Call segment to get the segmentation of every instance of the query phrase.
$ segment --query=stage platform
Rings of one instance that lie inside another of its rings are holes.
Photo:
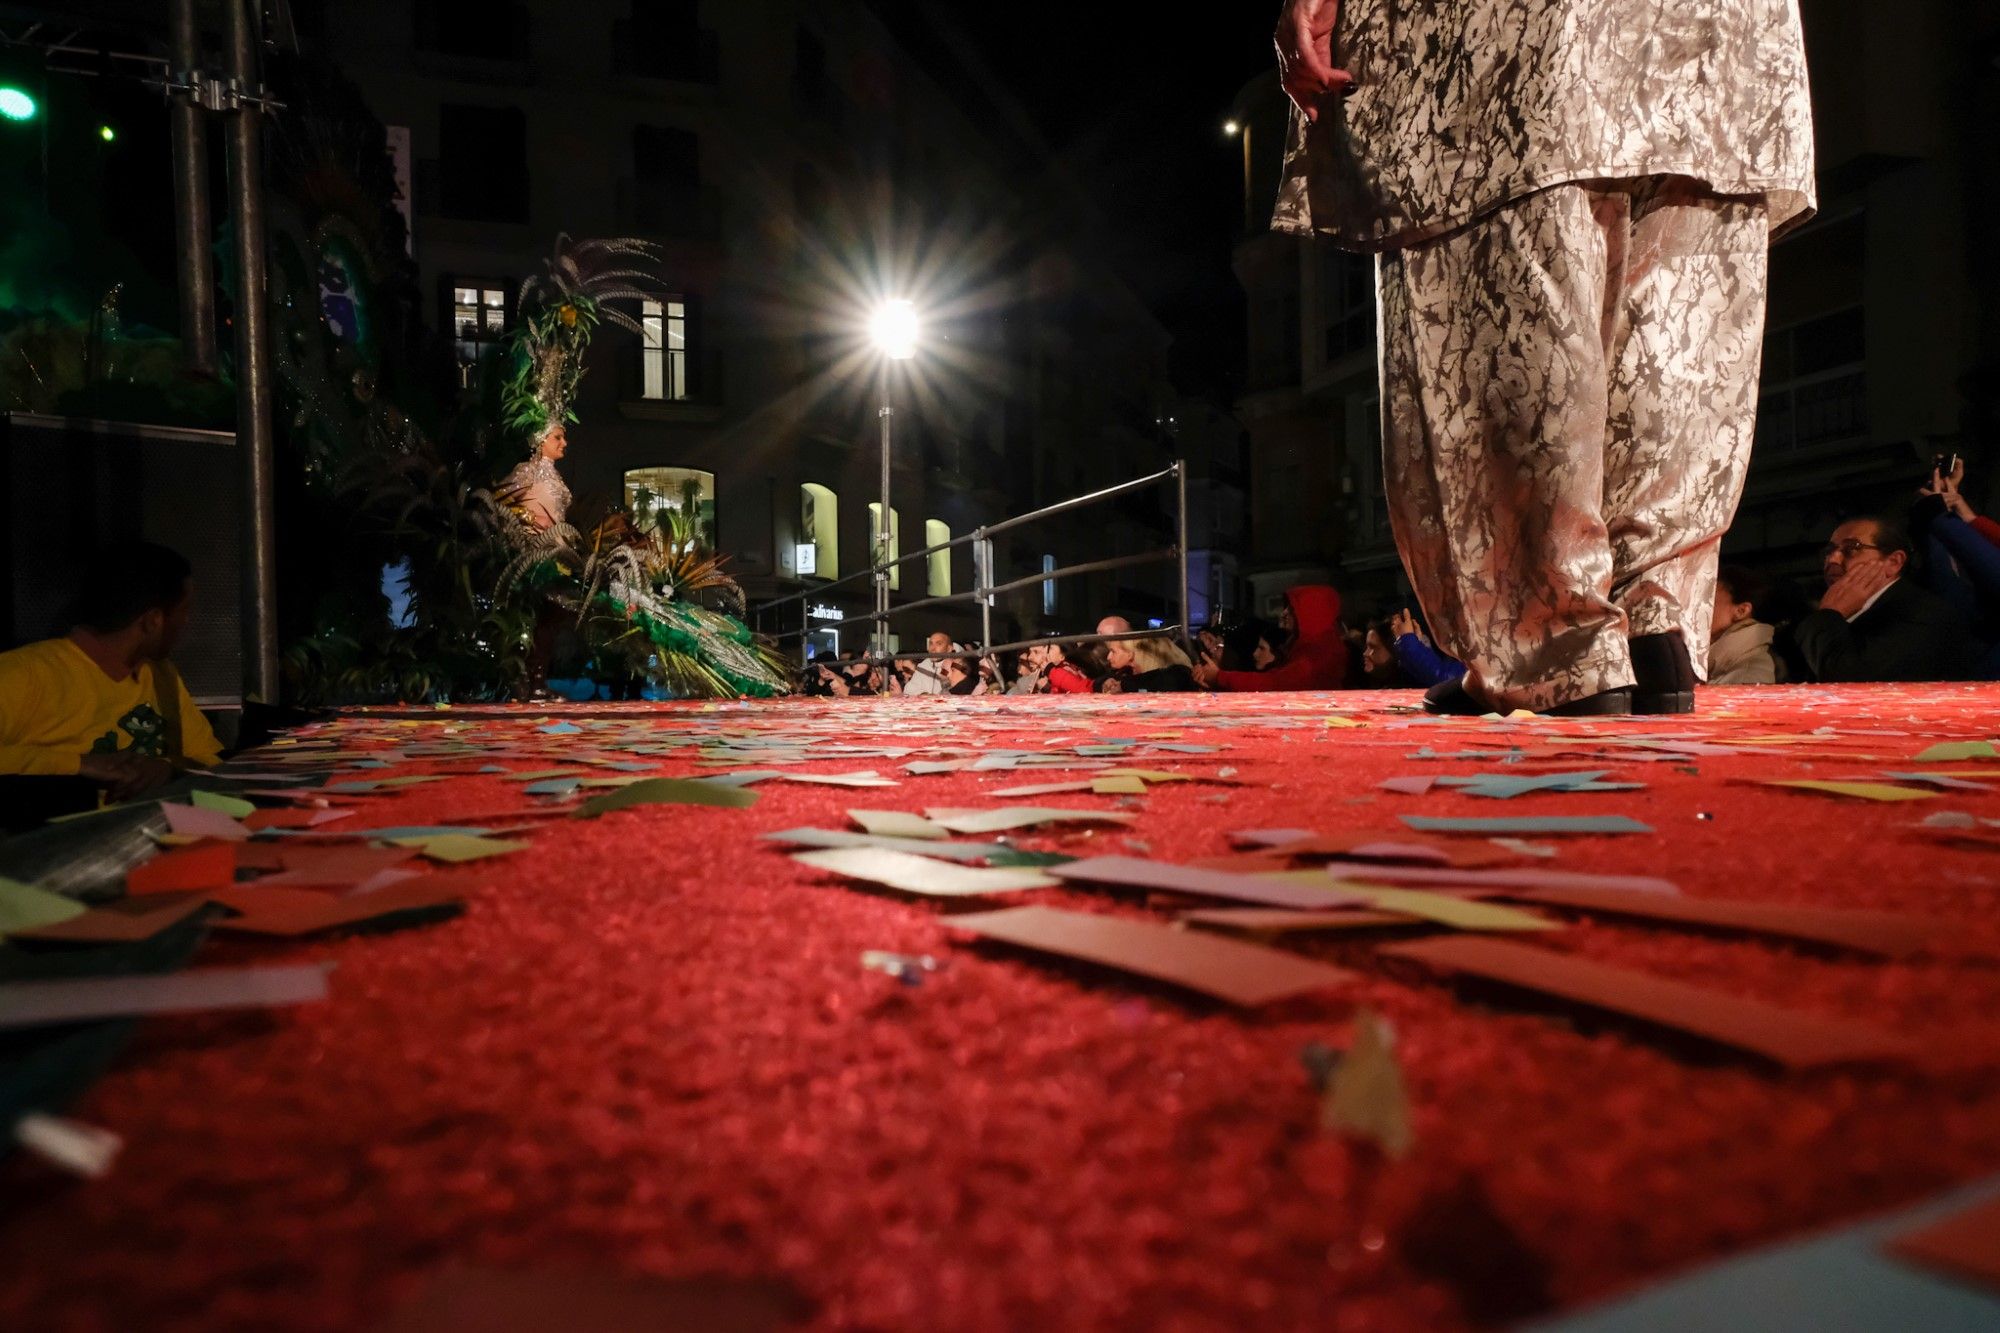
[[[459,1266],[607,1282],[617,1275],[757,1278],[796,1293],[805,1329],[1455,1331],[1555,1315],[1767,1242],[1907,1204],[2000,1170],[2000,685],[1707,689],[1693,718],[1471,720],[1423,717],[1413,693],[855,700],[354,712],[235,764],[315,778],[313,800],[355,811],[324,830],[470,824],[525,848],[424,869],[420,882],[462,890],[462,916],[390,932],[287,941],[212,934],[194,967],[331,962],[328,999],[289,1008],[153,1017],[68,1115],[122,1135],[125,1150],[104,1179],[75,1180],[20,1152],[0,1167],[0,1327],[24,1330],[371,1330]],[[1032,905],[1164,923],[1227,901],[1078,882],[957,900],[894,891],[803,864],[768,832],[858,829],[848,811],[982,810],[1057,806],[1121,819],[1031,826],[1006,835],[1014,850],[1309,873],[1332,855],[1244,857],[1289,830],[1407,847],[1338,875],[1536,913],[1550,929],[1452,932],[1425,915],[1436,902],[1381,898],[1375,928],[1255,933],[1251,942],[1348,970],[1340,984],[1252,1007],[986,940],[952,926],[954,915]],[[1663,978],[1754,1016],[1782,1009],[1853,1059],[1647,1019],[1468,977],[1440,960],[1382,952],[1415,941],[1494,942]],[[1386,1020],[1407,1101],[1407,1151],[1328,1128],[1310,1066],[1350,1043],[1359,1010]],[[1708,924],[1598,910],[1548,896],[1569,875],[1624,876],[1608,891],[1895,914]],[[645,804],[584,819],[569,812],[624,780],[732,775],[754,805]],[[1630,832],[1445,831],[1414,820],[1623,816]],[[1518,872],[1504,901],[1473,896],[1481,881],[1405,875],[1440,866]],[[871,950],[936,960],[901,979],[862,960]],[[1139,791],[998,792],[1071,782],[1127,788]],[[793,781],[865,772],[892,786]]]

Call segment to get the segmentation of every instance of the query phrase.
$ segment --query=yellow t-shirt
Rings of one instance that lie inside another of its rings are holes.
[[[0,774],[74,775],[85,754],[136,749],[141,753],[165,757],[165,717],[152,665],[141,665],[133,677],[115,681],[71,640],[57,637],[0,654]],[[205,767],[220,759],[220,742],[176,675],[183,759]]]

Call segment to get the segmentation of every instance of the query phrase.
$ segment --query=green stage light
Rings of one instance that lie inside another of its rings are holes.
[[[112,127],[108,125],[103,125],[98,129],[99,136],[103,141],[108,143],[116,140],[116,133]]]
[[[22,89],[11,86],[0,86],[0,117],[17,122],[31,120],[37,113],[38,107],[35,99]]]

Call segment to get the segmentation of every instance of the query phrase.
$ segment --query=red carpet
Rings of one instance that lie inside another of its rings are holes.
[[[2000,735],[2000,686],[1708,691],[1697,719],[1447,724],[1384,711],[1414,695],[875,701],[605,709],[575,715],[581,728],[724,726],[913,747],[912,756],[813,762],[787,772],[879,771],[901,785],[872,791],[765,782],[754,809],[659,806],[546,825],[518,855],[437,872],[468,892],[464,917],[415,930],[289,945],[212,940],[200,964],[333,960],[331,1002],[274,1012],[156,1019],[73,1114],[127,1138],[111,1177],[78,1183],[18,1155],[0,1171],[0,1327],[25,1330],[367,1330],[447,1265],[783,1277],[816,1302],[815,1329],[1451,1330],[1574,1306],[1708,1257],[1899,1203],[2000,1168],[2000,961],[1922,955],[1892,962],[1735,936],[1587,919],[1531,943],[1917,1037],[1930,1055],[1921,1068],[1786,1075],[1741,1057],[1570,1010],[1459,988],[1413,967],[1374,960],[1368,937],[1285,942],[1360,971],[1355,989],[1244,1013],[1122,977],[969,942],[933,904],[865,891],[799,866],[753,833],[802,825],[847,828],[846,809],[994,805],[993,789],[1081,775],[1027,771],[909,776],[900,766],[937,744],[1063,749],[1109,736],[1217,744],[1217,754],[1121,757],[1119,763],[1234,775],[1245,786],[1158,785],[1133,806],[1083,792],[1036,802],[1137,812],[1134,829],[1022,837],[1031,847],[1184,861],[1224,854],[1234,829],[1401,830],[1400,815],[1627,814],[1655,826],[1652,835],[1545,839],[1561,868],[1666,876],[1691,895],[1896,909],[1964,922],[1958,945],[2000,959],[2000,850],[1946,842],[1916,826],[1938,810],[2000,819],[2000,789],[1887,805],[1754,784],[1757,778],[1879,779],[1887,771],[2000,772],[2000,759],[1916,763],[1930,743]],[[1377,791],[1382,778],[1495,771],[1495,763],[1406,757],[1593,733],[1750,742],[1743,754],[1608,766],[1645,790],[1482,799],[1442,788],[1414,797]],[[1357,1003],[1389,1018],[1414,1109],[1416,1148],[1395,1164],[1322,1131],[1300,1047],[1344,1041]],[[522,808],[519,784],[474,775],[362,800],[379,823],[423,823]],[[540,713],[507,720],[350,719],[322,730],[343,737],[540,741]],[[935,954],[945,965],[915,988],[858,965],[866,949]],[[1159,906],[1049,890],[1019,901],[1168,917]],[[660,775],[701,773],[689,748],[660,759]],[[1336,708],[1367,725],[1327,728]]]

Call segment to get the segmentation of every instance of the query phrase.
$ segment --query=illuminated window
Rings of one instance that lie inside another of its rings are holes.
[[[835,491],[816,483],[806,483],[801,486],[801,506],[800,542],[815,547],[815,576],[833,580],[839,577],[838,552],[838,506]]]
[[[650,467],[626,471],[624,479],[626,509],[635,527],[645,532],[658,528],[669,511],[685,515],[692,525],[690,535],[696,545],[713,551],[715,543],[714,473],[702,470],[671,467]]]
[[[654,400],[679,401],[688,398],[686,306],[679,300],[658,301],[642,300],[642,398]]]
[[[465,277],[450,279],[451,321],[455,346],[461,364],[469,366],[477,363],[487,351],[503,338],[508,331],[507,284],[503,281]]]
[[[881,530],[881,506],[878,501],[869,504],[870,518],[870,552],[872,566],[877,552]],[[899,513],[892,507],[889,512],[889,546],[888,559],[895,560],[900,554],[900,526]],[[892,591],[900,589],[900,565],[891,565],[889,575],[889,586]]]
[[[1052,579],[1045,579],[1042,584],[1042,615],[1053,616],[1057,610],[1057,582]],[[1057,568],[1056,559],[1053,554],[1044,554],[1042,568],[1044,573],[1051,573]]]
[[[928,558],[928,596],[945,596],[951,594],[951,550],[942,550],[932,553]],[[926,522],[925,546],[934,546],[950,541],[952,534],[949,526],[940,520],[932,519]]]

